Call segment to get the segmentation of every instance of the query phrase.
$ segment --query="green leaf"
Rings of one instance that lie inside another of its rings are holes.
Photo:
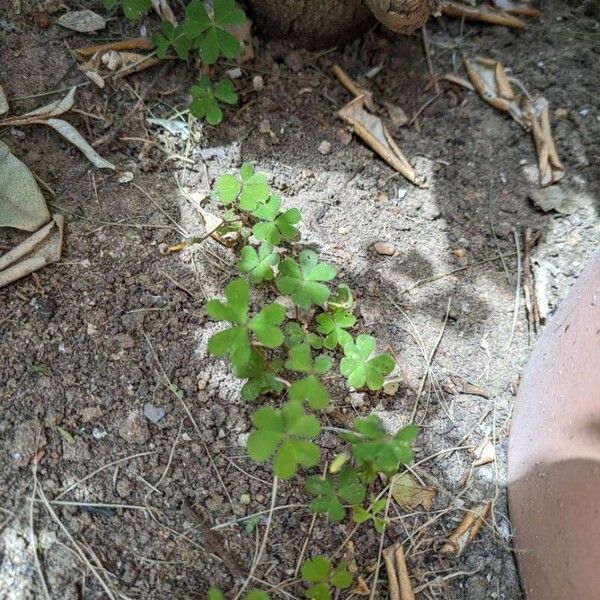
[[[217,180],[214,191],[219,200],[224,204],[231,204],[236,199],[242,188],[242,185],[238,179],[231,175],[226,174],[220,176]]]
[[[239,200],[241,209],[248,211],[255,211],[260,203],[264,203],[269,197],[269,189],[264,175],[255,173],[253,168],[248,164],[244,164],[240,170],[242,181],[242,189]]]
[[[185,12],[185,21],[183,25],[185,31],[190,39],[194,39],[211,26],[211,20],[203,4],[200,0],[193,0],[188,5]]]
[[[169,47],[172,46],[179,58],[183,60],[187,60],[191,46],[190,41],[183,27],[174,25],[168,21],[163,21],[161,24],[162,37],[160,34],[155,34],[152,39],[157,47],[157,56],[162,59],[166,57]]]
[[[245,246],[241,251],[240,260],[237,265],[240,272],[249,273],[251,283],[258,283],[273,279],[274,273],[273,267],[279,263],[279,254],[273,252],[273,247],[267,243],[263,243],[257,252],[252,246]]]
[[[225,288],[226,303],[216,300],[212,300],[207,303],[207,311],[209,315],[216,320],[225,320],[240,325],[247,323],[248,314],[249,296],[249,285],[244,279],[238,278],[231,281]]]
[[[217,43],[221,54],[227,58],[232,59],[236,58],[242,53],[243,49],[237,38],[228,32],[220,28],[215,28]]]
[[[207,31],[199,40],[197,44],[197,48],[203,63],[207,65],[211,65],[215,63],[219,56],[219,45],[216,28],[211,26]]]
[[[259,313],[250,320],[248,325],[249,329],[253,331],[260,342],[269,348],[275,348],[283,344],[284,336],[279,327],[285,318],[285,308],[276,302],[265,306],[261,309]]]
[[[329,403],[329,395],[327,390],[317,377],[317,375],[327,372],[330,368],[333,360],[328,356],[322,355],[313,362],[310,345],[307,341],[298,345],[292,346],[289,350],[289,355],[285,365],[287,369],[307,374],[306,376],[292,383],[288,391],[290,399],[297,402],[306,402],[314,409],[320,410],[326,408]]]
[[[280,367],[279,361],[274,360],[269,363],[265,361],[263,354],[252,348],[250,358],[246,364],[234,368],[234,375],[239,378],[247,379],[241,391],[241,398],[247,401],[254,401],[262,394],[273,392],[277,393],[282,391],[284,384],[275,377]]]
[[[265,592],[261,590],[257,589],[252,589],[244,596],[244,600],[270,600],[270,596]]]
[[[123,12],[126,18],[132,20],[138,19],[140,15],[150,9],[151,5],[151,0],[123,0]],[[113,7],[117,2],[112,2]]]
[[[315,349],[321,349],[323,346],[322,338],[314,333],[308,332],[297,323],[291,322],[286,325],[286,334],[285,332],[286,339],[285,344],[290,348],[304,343],[308,344]]]
[[[317,325],[317,331],[325,336],[324,343],[324,347],[328,349],[333,350],[337,345],[344,346],[352,342],[352,337],[345,329],[354,326],[356,322],[356,316],[349,314],[343,309],[335,309],[333,312],[323,313],[316,317]]]
[[[306,582],[327,582],[331,566],[329,559],[324,556],[317,556],[304,562],[301,569],[302,579]]]
[[[328,583],[323,582],[314,585],[308,588],[305,592],[305,597],[316,600],[330,600],[331,597]]]
[[[346,589],[351,586],[352,582],[352,575],[347,568],[347,564],[341,562],[335,569],[333,573],[330,578],[330,581],[333,586],[339,589]]]
[[[342,283],[337,286],[336,291],[330,298],[328,302],[329,309],[342,309],[347,312],[351,312],[353,307],[353,299],[351,291],[347,285]]]
[[[360,524],[365,522],[371,519],[371,514],[365,509],[361,506],[353,506],[353,513],[352,518],[355,523]]]
[[[217,25],[222,26],[236,26],[243,25],[246,19],[244,12],[236,6],[235,0],[215,0],[214,5],[214,20]]]
[[[370,358],[375,348],[376,343],[374,337],[361,333],[354,342],[350,342],[344,346],[344,357],[340,362],[340,371],[347,379],[349,386],[359,390],[366,384],[372,392],[379,389],[383,386],[385,376],[393,370],[395,363],[394,359],[387,354],[380,355],[374,358]]]
[[[326,388],[315,375],[310,375],[292,383],[288,391],[290,400],[303,403],[307,402],[311,408],[318,410],[322,410],[328,407],[329,403],[329,394]]]
[[[235,104],[237,99],[232,82],[229,80],[221,80],[214,88],[211,84],[207,76],[202,76],[196,85],[192,86],[191,91],[193,99],[190,105],[190,111],[192,115],[199,119],[206,118],[207,122],[212,125],[218,125],[222,120],[222,112],[218,102],[220,101],[230,104]],[[238,189],[233,198],[237,197]],[[224,200],[220,200],[224,203],[229,203]],[[215,194],[219,195],[216,189]]]
[[[294,225],[301,221],[301,214],[297,209],[293,208],[279,215],[281,203],[280,197],[276,195],[272,195],[265,204],[258,206],[252,214],[263,222],[254,224],[253,233],[257,239],[267,241],[275,245],[279,244],[282,239],[289,240],[296,240],[299,236],[298,230]]]
[[[118,4],[119,0],[103,0],[103,5],[105,9],[110,10],[115,6]]]
[[[277,287],[280,292],[291,296],[292,300],[301,308],[306,309],[310,308],[311,304],[322,305],[326,302],[329,295],[329,288],[321,282],[329,281],[335,277],[336,271],[334,267],[323,262],[319,262],[316,253],[310,250],[305,250],[300,253],[299,264],[292,259],[286,258],[280,263],[279,275],[276,280]]]
[[[308,440],[317,436],[320,431],[320,426],[318,421],[315,417],[305,414],[301,405],[289,401],[280,410],[269,407],[260,408],[253,416],[253,422],[256,428],[250,435],[248,439],[248,452],[251,458],[258,462],[263,462],[269,458],[274,456],[273,469],[275,474],[282,479],[287,479],[293,476],[300,465],[308,467],[318,464],[320,456],[319,448]]]
[[[215,587],[211,587],[208,592],[207,596],[207,600],[225,600],[225,598],[223,592],[219,589]]]
[[[305,486],[310,493],[316,496],[310,504],[310,511],[317,514],[324,513],[334,522],[339,522],[344,519],[346,512],[343,504],[360,504],[365,498],[365,487],[361,482],[357,472],[351,467],[346,466],[337,475],[324,477],[316,475],[307,478]]]

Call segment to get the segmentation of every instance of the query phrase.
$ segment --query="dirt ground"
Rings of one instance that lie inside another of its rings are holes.
[[[234,255],[212,241],[163,257],[157,247],[204,230],[189,198],[203,198],[217,175],[250,160],[282,195],[286,206],[299,206],[304,214],[303,239],[335,264],[359,301],[360,331],[372,333],[398,356],[401,385],[395,394],[336,395],[330,425],[343,426],[350,417],[376,411],[391,430],[408,422],[427,371],[415,419],[422,429],[416,444],[417,475],[439,491],[431,511],[393,509],[384,544],[403,543],[419,599],[521,599],[506,504],[506,448],[515,388],[534,341],[517,275],[524,262],[523,234],[528,227],[542,237],[532,251],[539,300],[551,315],[598,246],[600,204],[599,19],[597,2],[544,2],[542,17],[518,32],[448,20],[432,21],[428,28],[435,72],[462,74],[461,56],[498,58],[528,90],[548,98],[557,148],[568,174],[562,184],[571,214],[539,211],[527,196],[536,186],[534,149],[529,135],[466,89],[442,83],[442,94],[408,127],[389,126],[404,151],[428,177],[429,188],[421,191],[405,181],[348,132],[335,113],[351,98],[329,71],[333,61],[374,92],[377,102],[402,107],[410,118],[436,92],[424,90],[430,78],[420,36],[397,37],[377,28],[347,47],[320,53],[297,51],[285,44],[257,42],[256,57],[235,82],[242,100],[216,129],[190,120],[187,142],[147,122],[148,116],[175,117],[195,76],[193,68],[178,62],[148,93],[145,103],[101,153],[134,179],[121,185],[114,173],[99,172],[52,131],[41,127],[0,130],[3,142],[55,191],[44,193],[53,210],[66,214],[67,227],[62,261],[0,291],[0,599],[44,598],[38,571],[42,571],[53,599],[108,598],[91,569],[102,574],[116,598],[203,598],[211,584],[230,591],[235,583],[217,550],[220,543],[245,575],[264,529],[271,493],[270,471],[252,464],[243,448],[252,409],[238,397],[239,386],[225,362],[206,357],[206,341],[215,329],[202,307],[232,276]],[[0,79],[16,115],[59,96],[21,99],[86,82],[68,48],[137,34],[140,27],[115,20],[97,37],[36,25],[35,12],[61,3],[22,1],[18,16],[3,1],[0,10]],[[279,486],[269,543],[254,583],[268,591],[292,576],[312,521],[298,477]],[[155,74],[150,72],[109,83],[103,91],[89,84],[78,89],[77,112],[67,117],[92,141],[106,134],[131,110]],[[440,541],[456,527],[467,510],[491,500],[494,507],[487,524],[460,558],[438,560]],[[357,573],[371,585],[380,537],[365,524],[340,556],[356,563]],[[306,553],[333,553],[351,530],[317,518]],[[473,449],[488,436],[495,444],[496,462],[472,469]],[[52,504],[31,503],[34,482],[30,462],[38,447],[43,450],[36,483]],[[191,504],[214,534],[217,544],[181,508]],[[339,450],[337,439],[324,432],[320,441],[328,457]],[[380,256],[371,247],[377,240],[393,243],[395,255]],[[273,597],[302,597],[302,586],[292,583]],[[1,231],[2,249],[20,239],[18,233]],[[64,6],[101,10],[99,2],[68,2]],[[388,597],[383,568],[375,597]],[[34,523],[39,568],[29,544]],[[255,93],[251,78],[261,75],[265,87]],[[148,17],[142,24],[152,31],[157,20]],[[331,143],[329,153],[318,151],[323,141]]]

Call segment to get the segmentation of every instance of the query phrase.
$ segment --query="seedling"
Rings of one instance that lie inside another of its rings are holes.
[[[314,416],[306,414],[300,404],[296,402],[288,402],[279,410],[268,407],[264,407],[255,412],[252,419],[256,429],[248,438],[247,449],[251,458],[260,463],[265,461],[273,456],[273,472],[282,479],[288,479],[296,473],[298,466],[311,467],[318,464],[320,457],[320,449],[309,440],[313,439],[320,433],[320,426],[318,421]]]
[[[236,5],[235,0],[213,0],[211,13],[200,0],[192,0],[186,7],[184,20],[179,26],[165,20],[161,23],[160,32],[152,34],[152,40],[156,47],[156,56],[161,59],[166,58],[172,49],[180,60],[188,60],[191,54],[197,53],[203,65],[212,65],[222,56],[228,59],[237,58],[242,52],[242,46],[235,36],[227,31],[228,27],[244,25],[246,18],[244,12]],[[192,115],[207,121],[211,126],[222,122],[222,111],[218,103],[237,104],[238,97],[230,80],[222,80],[213,86],[207,76],[202,76],[191,91],[193,99],[189,109]],[[137,19],[151,7],[151,0],[122,0],[123,13],[129,19]],[[110,10],[118,4],[120,0],[104,0],[104,6]]]
[[[244,380],[241,395],[245,400],[274,402],[274,406],[261,406],[252,416],[253,430],[248,437],[247,450],[251,459],[260,464],[272,461],[273,474],[282,479],[290,479],[302,468],[309,469],[319,465],[321,454],[318,443],[322,428],[319,420],[311,411],[321,412],[330,405],[329,379],[335,378],[334,365],[339,360],[339,370],[351,388],[378,391],[396,364],[389,354],[375,354],[376,342],[372,336],[353,331],[357,324],[350,287],[342,283],[331,289],[336,275],[336,267],[320,260],[316,252],[298,248],[301,214],[297,209],[282,210],[282,200],[269,189],[266,177],[245,163],[236,175],[226,174],[219,177],[210,196],[223,207],[226,226],[241,222],[240,255],[237,267],[241,275],[225,287],[225,300],[211,300],[207,305],[208,315],[215,320],[228,322],[230,326],[209,338],[208,349],[213,356],[231,356],[234,375]],[[386,526],[381,513],[387,501],[375,496],[367,508],[363,506],[367,482],[375,483],[377,473],[393,476],[402,464],[412,460],[411,444],[418,430],[411,425],[389,436],[378,416],[370,415],[356,420],[352,431],[328,427],[350,446],[350,452],[334,456],[326,475],[309,474],[304,485],[311,495],[310,510],[315,514],[323,514],[336,523],[343,521],[350,505],[354,523],[372,522],[378,532]],[[302,566],[302,579],[311,584],[304,595],[309,598],[329,600],[332,588],[343,589],[351,585],[351,577],[343,565],[333,568],[328,558],[321,556],[309,560]],[[250,297],[260,285],[262,306]],[[285,305],[289,308],[290,299],[296,308],[287,317]],[[269,304],[277,293],[286,297]]]
[[[302,566],[301,573],[303,581],[312,585],[306,589],[305,594],[306,598],[318,600],[330,600],[331,596],[331,587],[341,590],[349,587],[352,583],[352,576],[348,570],[346,563],[341,563],[333,569],[330,560],[324,556],[317,556],[306,561]]]
[[[339,523],[346,517],[346,510],[343,504],[356,505],[363,503],[365,495],[365,487],[361,481],[357,472],[351,467],[346,466],[342,468],[337,475],[325,477],[317,475],[309,476],[306,481],[305,486],[310,493],[316,496],[310,503],[310,511],[316,514],[324,513],[332,520]]]

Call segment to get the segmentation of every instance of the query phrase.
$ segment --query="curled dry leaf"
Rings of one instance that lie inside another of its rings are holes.
[[[150,0],[153,8],[162,21],[167,21],[177,26],[178,22],[167,0]]]
[[[389,600],[415,600],[415,596],[407,566],[404,552],[401,544],[396,544],[386,549],[382,553],[388,576],[389,596]]]
[[[459,557],[476,536],[479,530],[485,521],[491,509],[492,503],[489,502],[473,510],[469,510],[457,528],[448,537],[440,549],[440,555],[448,557]]]
[[[63,27],[81,33],[91,33],[105,28],[106,24],[106,19],[90,10],[82,10],[80,11],[74,11],[66,13],[57,20],[57,23]]]
[[[4,113],[8,112],[9,108],[9,105],[7,97],[4,91],[2,86],[0,84],[0,115],[4,114]]]
[[[538,157],[539,182],[542,187],[550,185],[562,179],[565,173],[552,137],[549,116],[549,105],[546,99],[542,97],[538,97],[533,100],[526,96],[516,94],[502,64],[498,61],[482,58],[464,59],[465,69],[473,86],[482,99],[496,108],[508,114],[524,129],[532,133]]]
[[[393,168],[414,184],[422,188],[427,187],[425,178],[417,174],[413,167],[397,145],[380,118],[368,112],[364,107],[364,97],[361,96],[350,102],[337,113],[342,119],[353,127],[355,133],[382,158]]]
[[[466,20],[477,21],[510,28],[521,29],[525,27],[525,23],[520,19],[512,14],[484,5],[476,7],[469,6],[458,2],[449,1],[444,3],[442,10],[443,14],[450,17],[463,18]]]
[[[411,510],[420,505],[428,512],[431,508],[437,492],[436,488],[427,486],[422,486],[411,473],[407,472],[393,477],[391,495],[399,506],[405,509]]]
[[[52,221],[32,235],[19,245],[0,257],[0,288],[5,286],[47,265],[59,261],[62,251],[64,220],[63,215],[55,215]]]
[[[12,154],[7,146],[0,140],[0,227],[12,227],[26,231],[35,231],[51,218],[47,208],[46,203],[33,175],[27,166]]]
[[[496,455],[495,448],[490,439],[486,437],[481,442],[475,450],[474,449],[475,460],[473,463],[473,467],[481,466],[495,461]]]

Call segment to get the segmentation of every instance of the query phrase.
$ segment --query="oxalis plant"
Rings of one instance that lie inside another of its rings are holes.
[[[348,517],[357,525],[371,523],[380,534],[385,528],[386,488],[377,490],[377,483],[396,474],[402,465],[412,460],[411,444],[417,435],[416,426],[406,426],[391,436],[375,414],[354,420],[352,430],[323,426],[323,418],[332,403],[329,388],[337,370],[350,389],[377,392],[396,364],[388,353],[377,353],[375,337],[358,331],[351,290],[346,284],[336,282],[336,268],[299,244],[301,213],[297,208],[284,209],[280,197],[270,190],[265,176],[255,172],[251,165],[243,164],[238,175],[224,174],[216,182],[210,198],[221,205],[223,222],[214,235],[236,232],[240,241],[237,268],[240,274],[226,285],[223,299],[211,299],[206,306],[207,315],[223,325],[208,341],[208,351],[212,356],[229,358],[234,375],[244,381],[240,394],[244,400],[259,405],[251,417],[253,428],[247,440],[247,452],[254,461],[271,469],[276,481],[314,470],[304,479],[304,487],[311,497],[310,511],[338,524]],[[307,560],[302,568],[302,579],[308,584],[305,597],[327,600],[333,590],[351,586],[352,577],[344,564],[333,566],[327,557],[319,556]],[[319,439],[323,430],[333,431],[349,449],[331,458],[327,468],[323,468]],[[246,597],[250,600],[269,598],[264,591],[251,590]],[[222,591],[212,588],[209,600],[223,599]]]
[[[152,40],[156,47],[156,55],[163,60],[171,50],[182,60],[186,60],[193,54],[197,55],[204,66],[214,65],[221,56],[230,59],[238,58],[244,49],[236,37],[226,30],[231,27],[244,25],[246,18],[244,11],[237,6],[234,0],[213,0],[210,10],[199,0],[193,0],[187,4],[183,22],[177,26],[167,20],[161,23],[161,32],[153,35]],[[232,81],[225,78],[214,84],[207,75],[202,75],[191,90],[192,100],[189,108],[192,115],[214,125],[220,124],[223,116],[220,104],[236,104],[238,100]],[[136,20],[151,7],[151,0],[103,0],[105,8],[111,9],[121,3],[124,15],[129,19]]]

